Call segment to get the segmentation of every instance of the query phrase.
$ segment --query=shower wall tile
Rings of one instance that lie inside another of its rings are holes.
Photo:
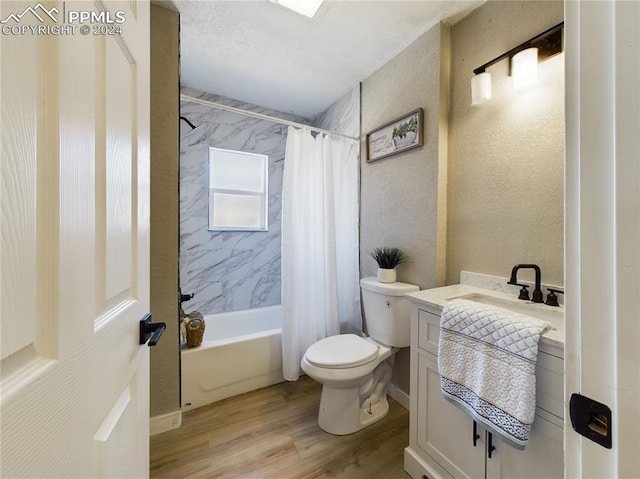
[[[280,258],[281,252],[281,196],[287,126],[183,101],[180,114],[197,126],[193,131],[185,122],[181,122],[180,179],[180,282],[183,293],[195,293],[194,299],[184,304],[185,311],[200,310],[204,315],[280,304],[281,280]],[[265,232],[214,232],[208,230],[208,147],[215,147],[269,155],[269,230]],[[182,87],[181,92],[187,95],[244,109],[309,124],[308,120],[231,99]]]
[[[326,130],[333,131],[346,135],[356,137],[360,137],[360,85],[358,85],[350,91],[313,120],[313,125]]]

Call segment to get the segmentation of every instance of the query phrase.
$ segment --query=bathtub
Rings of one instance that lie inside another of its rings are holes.
[[[186,411],[206,405],[216,401],[278,383],[283,382],[282,370],[281,327],[282,322],[281,305],[234,312],[217,314],[205,316],[206,328],[202,345],[194,348],[183,347],[181,354],[181,384],[182,410]]]

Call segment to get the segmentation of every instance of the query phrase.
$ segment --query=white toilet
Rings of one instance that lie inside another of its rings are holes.
[[[392,375],[393,356],[399,349],[410,345],[410,309],[408,300],[401,297],[407,293],[420,290],[418,286],[399,282],[381,283],[374,277],[360,279],[368,336],[364,338],[354,334],[342,334],[321,339],[308,348],[301,362],[301,367],[305,373],[323,385],[318,420],[319,426],[327,432],[338,435],[351,434],[383,418],[388,411],[387,387]]]

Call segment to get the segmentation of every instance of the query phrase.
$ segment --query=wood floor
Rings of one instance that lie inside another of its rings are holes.
[[[150,478],[191,478],[268,479],[336,478],[349,479],[369,478],[382,479],[406,479],[410,477],[403,471],[403,450],[408,444],[408,411],[391,399],[389,414],[377,423],[354,434],[343,436],[333,436],[321,430],[317,424],[317,415],[321,389],[321,385],[306,376],[295,382],[288,382],[225,400],[185,413],[180,428],[151,437]]]

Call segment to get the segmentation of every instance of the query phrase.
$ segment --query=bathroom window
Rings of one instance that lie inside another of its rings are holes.
[[[209,230],[220,231],[268,231],[268,156],[264,155],[216,148],[210,147],[209,152]]]

